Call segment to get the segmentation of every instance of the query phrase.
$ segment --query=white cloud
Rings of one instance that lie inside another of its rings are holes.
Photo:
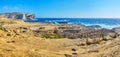
[[[16,6],[4,6],[3,5],[2,10],[6,11],[7,10],[19,10],[20,8]]]
[[[8,10],[9,9],[8,6],[4,6],[3,5],[2,10]]]
[[[20,8],[15,6],[16,7],[14,7],[11,9],[17,10],[21,9]]]

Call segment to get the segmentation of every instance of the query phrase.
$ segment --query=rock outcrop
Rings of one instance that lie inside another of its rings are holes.
[[[114,30],[104,29],[106,28],[101,28],[101,26],[95,25],[91,26],[87,26],[74,24],[66,24],[62,25],[64,24],[59,24],[55,31],[53,32],[55,33],[65,37],[66,38],[76,39],[79,38],[100,38],[107,37],[107,39],[109,34],[109,38],[110,37],[114,38],[113,37],[115,38],[116,32]]]
[[[0,16],[1,17],[13,19],[21,19],[25,20],[26,19],[30,19],[30,20],[35,18],[35,15],[30,13],[25,13],[17,12],[13,12],[11,13],[1,13]]]

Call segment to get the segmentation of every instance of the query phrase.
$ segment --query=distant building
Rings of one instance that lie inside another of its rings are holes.
[[[0,17],[8,18],[15,19],[21,19],[25,20],[26,19],[30,19],[30,20],[35,18],[35,15],[30,13],[25,13],[17,12],[13,12],[11,13],[0,13]]]

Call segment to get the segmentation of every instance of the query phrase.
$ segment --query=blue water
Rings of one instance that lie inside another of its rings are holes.
[[[87,26],[94,25],[99,25],[103,27],[103,28],[107,28],[110,29],[116,27],[120,27],[120,19],[116,18],[37,18],[33,20],[26,20],[29,22],[55,22],[53,23],[62,22],[68,22],[70,24],[82,24]]]

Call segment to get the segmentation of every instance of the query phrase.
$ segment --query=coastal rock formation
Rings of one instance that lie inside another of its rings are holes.
[[[91,26],[87,26],[83,29],[88,30],[95,30],[102,29],[102,27],[98,25],[93,25]]]
[[[119,34],[120,34],[120,27],[115,27],[117,28],[113,28],[112,30]]]
[[[113,34],[115,34],[116,35],[114,31],[113,30],[109,30],[109,29],[101,28],[101,26],[98,26],[98,25],[93,25],[93,26],[76,25],[75,24],[73,25],[73,24],[61,24],[57,27],[57,29],[54,31],[55,33],[65,37],[66,38],[76,39],[76,38],[101,38],[101,37],[104,37],[107,36],[109,34],[110,37],[115,37]],[[110,33],[112,33],[110,34]],[[112,35],[111,34],[112,34]],[[111,36],[110,35],[111,35]]]
[[[0,17],[13,19],[24,19],[22,20],[29,19],[30,20],[35,18],[35,15],[30,13],[25,13],[17,12],[13,12],[11,13],[0,13]]]

